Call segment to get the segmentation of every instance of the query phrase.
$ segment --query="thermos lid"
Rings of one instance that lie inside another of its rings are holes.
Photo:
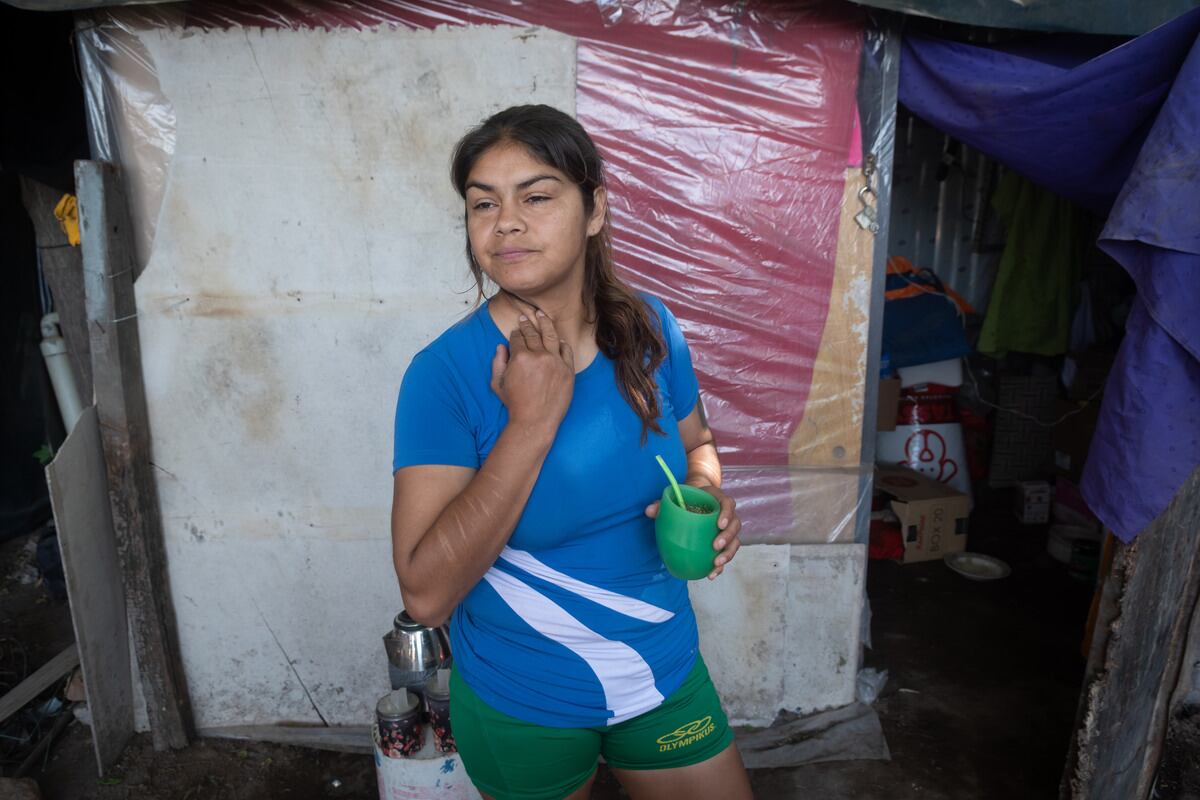
[[[394,626],[395,630],[409,632],[422,630],[427,627],[417,622],[410,617],[404,609],[394,618]]]

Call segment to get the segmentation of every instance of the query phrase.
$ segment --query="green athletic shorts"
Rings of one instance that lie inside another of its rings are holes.
[[[696,663],[680,687],[657,708],[616,725],[585,728],[552,728],[521,721],[491,708],[471,690],[454,669],[451,675],[451,717],[455,741],[466,771],[478,789],[496,800],[560,800],[584,784],[594,771],[600,754],[610,767],[632,770],[671,769],[703,762],[723,751],[734,738],[703,660],[697,655]]]

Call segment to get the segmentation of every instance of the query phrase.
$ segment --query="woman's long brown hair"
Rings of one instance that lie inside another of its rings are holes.
[[[664,433],[657,420],[661,412],[655,373],[666,357],[659,321],[645,302],[617,276],[611,253],[611,226],[607,214],[601,231],[588,239],[585,256],[585,280],[582,299],[589,321],[596,324],[596,341],[601,352],[614,362],[617,382],[624,397],[642,421],[642,444],[646,443],[649,431]],[[574,118],[547,105],[514,106],[492,116],[465,135],[455,148],[451,169],[452,184],[465,200],[467,178],[478,159],[490,148],[510,141],[524,146],[532,157],[564,173],[580,188],[586,215],[593,213],[595,188],[604,186],[603,162],[591,138]],[[484,294],[484,275],[471,250],[468,237],[465,251],[481,300]]]

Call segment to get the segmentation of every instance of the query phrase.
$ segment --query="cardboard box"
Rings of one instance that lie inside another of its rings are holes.
[[[966,550],[970,501],[967,495],[905,467],[896,465],[877,465],[874,487],[889,496],[891,509],[900,520],[905,549],[903,563],[912,563],[943,558],[944,554]]]
[[[1043,524],[1049,521],[1053,496],[1050,484],[1045,481],[1023,481],[1018,483],[1016,487],[1014,509],[1019,520],[1024,524]]]
[[[895,431],[897,421],[901,383],[900,378],[880,379],[878,394],[877,415],[877,432]]]

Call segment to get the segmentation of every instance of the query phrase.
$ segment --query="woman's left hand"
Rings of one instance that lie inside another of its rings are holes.
[[[714,550],[720,551],[715,558],[713,571],[706,577],[712,581],[723,572],[724,568],[733,558],[740,546],[740,537],[741,521],[735,510],[736,501],[717,487],[709,485],[696,486],[713,496],[720,504],[718,523],[719,532],[713,543]],[[659,509],[659,500],[646,507],[646,515],[656,519]]]

